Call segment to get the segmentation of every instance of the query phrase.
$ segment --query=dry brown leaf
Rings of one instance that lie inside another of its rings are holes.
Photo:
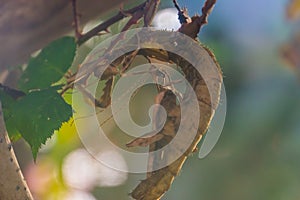
[[[116,75],[120,74],[120,71],[126,71],[130,66],[137,54],[138,50],[123,55],[122,56],[115,60],[105,69],[103,73],[102,74],[103,69],[104,68],[100,66],[94,71],[94,75],[102,80],[106,80],[105,82],[105,86],[102,91],[103,91],[103,93],[99,100],[95,100],[95,104],[97,107],[104,108],[108,107],[111,103],[111,94],[115,77]],[[122,68],[119,70],[118,66]]]
[[[173,62],[180,66],[188,82],[189,82],[196,93],[201,115],[199,124],[194,124],[195,127],[190,127],[190,129],[194,128],[198,128],[198,132],[192,143],[186,151],[173,163],[161,169],[148,173],[147,179],[142,181],[133,191],[131,194],[133,198],[140,200],[150,200],[159,199],[169,188],[174,178],[180,170],[187,156],[192,153],[195,149],[203,134],[206,132],[210,122],[218,103],[218,97],[220,92],[222,79],[221,71],[219,71],[218,76],[209,78],[211,82],[210,84],[215,86],[212,94],[209,93],[207,86],[201,76],[195,68],[183,58],[174,54],[169,53],[169,58],[164,62]],[[163,147],[169,143],[175,136],[180,123],[185,124],[184,119],[181,119],[180,107],[176,102],[176,96],[169,90],[165,92],[165,94],[160,103],[166,110],[167,114],[167,120],[162,130],[156,135],[162,139],[150,144],[150,151],[154,151]],[[212,54],[209,50],[203,47],[204,51],[200,53],[197,51],[192,52],[199,55],[193,55],[199,59],[202,57],[209,57],[215,61],[213,63],[204,63],[211,67],[219,67]],[[155,168],[152,166],[162,161],[162,156],[149,158],[148,165],[150,171]],[[164,152],[163,156],[168,157],[168,156],[172,157],[172,152]],[[157,50],[153,50],[153,54],[156,54],[156,58],[165,59],[165,56],[157,57]],[[151,50],[149,49],[143,53],[148,56],[151,56]],[[178,144],[176,149],[171,150],[175,152],[181,149],[181,145]],[[182,138],[182,143],[185,143],[184,138]],[[215,100],[215,102],[211,102],[211,98]],[[133,141],[138,141],[141,139],[139,138]],[[194,112],[191,110],[187,112]]]
[[[173,145],[171,149],[164,150],[160,155],[149,155],[148,166],[148,171],[147,178],[139,183],[137,187],[132,191],[131,195],[134,199],[141,200],[151,200],[160,199],[163,195],[170,187],[175,177],[181,169],[188,155],[194,152],[198,143],[206,132],[219,102],[219,98],[221,89],[222,75],[220,68],[212,52],[199,44],[202,50],[198,48],[187,51],[183,51],[178,54],[169,53],[160,49],[150,49],[139,51],[146,57],[151,57],[149,61],[153,62],[158,61],[157,63],[163,62],[168,63],[175,63],[182,71],[196,94],[201,115],[199,124],[189,124],[184,116],[181,116],[180,107],[177,103],[175,94],[171,90],[163,91],[163,98],[159,98],[160,103],[165,109],[167,113],[167,118],[163,128],[158,134],[147,139],[142,138],[138,138],[131,142],[131,146],[145,145],[150,143],[149,151],[155,151],[162,148],[171,142],[176,135],[180,125],[187,126],[185,130],[191,130],[184,134],[188,136],[193,129],[199,130],[191,143],[187,141],[189,137],[179,136],[180,140]],[[186,15],[182,16],[186,19],[178,31],[195,39],[202,25],[207,23],[207,17],[214,5],[216,1],[206,1],[202,11],[203,15],[185,18]],[[209,77],[205,77],[206,83],[194,66],[184,59],[189,53],[193,54],[192,57],[207,61],[201,64],[206,67],[205,70],[209,71],[207,68],[217,69],[219,71],[207,73]],[[186,104],[193,100],[188,90],[184,95],[188,100],[185,101]],[[167,162],[172,159],[179,151],[181,156],[171,163]],[[173,41],[177,44],[187,46],[186,41]],[[189,105],[187,113],[193,113],[194,109]],[[188,149],[184,150],[184,144],[190,144]],[[151,43],[159,43],[155,42],[156,38],[152,38]],[[164,47],[161,49],[168,49],[167,45],[161,44]],[[186,12],[179,10],[179,16]],[[166,166],[157,170],[157,166]],[[160,37],[160,42],[165,40]],[[171,38],[165,38],[167,42]],[[196,46],[190,45],[191,49]]]
[[[143,180],[131,193],[132,197],[139,200],[152,200],[159,199],[169,188],[182,166],[188,155],[195,151],[196,147],[209,125],[219,101],[222,79],[222,74],[218,64],[210,51],[195,40],[189,41],[193,44],[188,44],[186,39],[181,41],[174,32],[173,38],[168,32],[161,31],[158,38],[152,38],[146,33],[142,33],[136,38],[134,38],[128,43],[133,44],[137,43],[141,45],[139,51],[133,51],[123,55],[125,57],[135,52],[134,55],[141,55],[152,59],[147,59],[153,63],[167,63],[176,64],[181,70],[185,78],[189,83],[196,94],[200,114],[199,124],[185,125],[186,130],[198,130],[196,136],[192,139],[187,140],[189,137],[180,136],[179,141],[168,151],[164,151],[161,155],[149,156],[148,165],[149,172],[146,180]],[[190,124],[186,122],[190,119],[181,118],[180,106],[176,100],[174,90],[165,88],[159,88],[160,90],[156,98],[156,103],[160,103],[165,109],[167,114],[166,122],[160,132],[153,136],[146,138],[138,138],[128,144],[129,147],[150,145],[149,151],[155,151],[160,149],[170,143],[176,135],[179,125]],[[104,89],[104,95],[99,99],[107,105],[110,105],[110,97],[112,82],[109,78]],[[203,78],[194,66],[185,59],[187,57],[197,58],[196,61],[203,66],[202,70],[206,71],[207,77]],[[178,47],[190,47],[188,51],[184,48],[177,54],[168,52],[162,49],[169,49],[174,46],[174,41]],[[187,99],[187,105],[191,99],[189,90],[182,95]],[[194,108],[189,107],[190,110],[186,110],[187,114],[195,112]],[[179,152],[181,156],[174,160],[174,154]],[[183,150],[182,144],[190,144],[187,149]],[[185,136],[189,135],[191,131],[187,131]],[[127,59],[117,59],[122,60],[120,65]],[[157,168],[157,166],[166,166],[162,168]],[[163,48],[153,48],[153,46],[161,47]],[[159,123],[160,119],[154,119]],[[173,160],[170,165],[170,160]]]
[[[176,91],[170,87],[158,87],[159,93],[156,98],[156,103],[160,103],[165,109],[167,114],[166,121],[162,129],[158,133],[147,138],[137,138],[126,145],[129,147],[149,145],[149,151],[153,152],[164,147],[172,141],[174,143],[171,148],[163,151],[159,154],[149,155],[147,178],[139,183],[137,187],[132,191],[131,195],[134,199],[141,200],[151,200],[160,199],[163,194],[169,189],[175,177],[181,169],[188,155],[194,152],[198,143],[207,130],[215,111],[218,106],[222,80],[222,74],[218,64],[215,59],[214,55],[210,51],[195,40],[187,41],[186,37],[178,38],[179,33],[170,34],[164,30],[157,37],[153,37],[149,32],[140,32],[127,43],[138,48],[138,50],[132,51],[123,55],[123,58],[129,57],[130,63],[123,68],[125,73],[129,67],[134,58],[129,55],[142,55],[147,58],[150,63],[168,63],[175,64],[179,67],[185,78],[189,83],[196,95],[196,99],[192,98],[190,89],[187,89],[183,95],[184,99],[183,104],[191,104],[195,99],[199,109],[195,111],[195,108],[190,106],[184,112],[188,113],[201,112],[199,122],[188,123],[189,118],[181,115],[181,108],[176,99]],[[193,39],[195,39],[202,25],[207,22],[207,17],[213,6],[216,0],[207,0],[202,10],[203,16],[195,16],[186,21],[178,31],[189,36]],[[112,85],[108,81],[104,89],[104,95],[101,101],[106,101],[107,106],[110,102],[110,93]],[[198,62],[193,65],[202,65],[201,70],[205,71],[205,77],[202,77],[194,66],[184,58],[191,57]],[[165,51],[164,49],[172,49],[175,45],[180,52],[176,54]],[[182,135],[176,134],[180,126],[184,126],[186,133]],[[159,127],[159,114],[154,113],[155,126]],[[197,129],[196,135],[191,138],[190,133]],[[125,42],[120,48],[125,51],[127,47]],[[126,63],[126,59],[119,58],[121,64]],[[175,143],[173,139],[175,136],[179,138]],[[108,61],[104,60],[102,65],[106,65]],[[160,74],[158,69],[156,76]],[[93,71],[94,68],[88,69]],[[184,147],[188,144],[187,149]],[[157,166],[164,166],[163,168]]]

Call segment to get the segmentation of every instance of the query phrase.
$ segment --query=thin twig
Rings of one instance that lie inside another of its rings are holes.
[[[173,0],[173,3],[175,7],[178,11],[179,12],[181,12],[181,9],[179,5],[176,0]]]
[[[72,4],[73,20],[75,31],[75,35],[78,40],[81,36],[81,31],[79,29],[79,16],[77,12],[77,5],[76,0],[71,0]]]
[[[173,3],[175,7],[178,11],[178,18],[181,24],[190,22],[191,20],[188,14],[188,12],[186,8],[181,9],[179,5],[176,0],[173,0]]]
[[[217,1],[218,0],[206,0],[206,1],[203,7],[202,8],[202,14],[199,19],[200,26],[199,31],[200,32],[202,26],[208,23],[208,17]]]
[[[148,27],[150,26],[155,14],[157,11],[158,7],[160,3],[160,0],[147,0],[146,7],[145,5],[144,12],[144,27]]]
[[[145,6],[147,2],[145,2],[133,8],[129,9],[125,11],[119,11],[118,13],[107,20],[86,33],[80,36],[77,42],[79,46],[80,45],[82,44],[86,41],[95,36],[99,34],[99,32],[107,30],[108,27],[126,17],[127,17],[128,14],[133,14],[139,10],[143,9]]]
[[[66,85],[61,89],[63,90],[59,93],[62,97],[64,95],[67,90],[68,92],[68,90],[73,88],[74,84],[75,83],[71,83]]]
[[[207,18],[208,20],[208,16],[212,10],[217,0],[206,0],[204,5],[202,8],[202,14],[201,16],[197,15],[192,16],[194,17],[189,17],[188,13],[186,9],[181,9],[176,1],[177,0],[173,0],[174,6],[178,9],[176,10],[180,10],[178,13],[178,18],[181,24],[181,26],[178,31],[189,36],[190,37],[194,39],[196,39],[199,32],[200,32],[201,28],[203,25],[208,23]]]

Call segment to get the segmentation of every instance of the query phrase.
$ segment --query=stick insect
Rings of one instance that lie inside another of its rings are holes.
[[[207,18],[217,0],[207,0],[202,10],[202,16],[197,16],[189,17],[186,9],[181,9],[175,0],[173,0],[175,6],[178,10],[179,19],[181,23],[181,28],[177,31],[191,37],[201,50],[193,49],[189,51],[196,58],[208,60],[212,62],[203,63],[209,67],[216,68],[217,72],[208,77],[202,77],[190,62],[184,59],[185,51],[180,52],[181,57],[177,54],[163,50],[168,45],[170,39],[167,34],[162,34],[166,43],[158,42],[157,38],[150,38],[149,42],[162,46],[164,48],[151,48],[143,47],[127,53],[114,60],[105,71],[101,71],[101,66],[107,66],[105,62],[99,64],[89,63],[94,67],[88,68],[86,72],[93,72],[95,76],[102,74],[99,78],[106,81],[102,96],[98,99],[94,99],[95,105],[104,109],[111,104],[111,95],[116,75],[124,76],[137,56],[143,56],[154,66],[152,70],[147,71],[144,73],[151,73],[154,78],[163,77],[169,83],[164,86],[157,86],[158,93],[155,99],[155,103],[162,105],[165,109],[167,113],[167,118],[163,127],[159,123],[158,119],[155,125],[159,131],[161,129],[157,134],[146,137],[139,137],[128,143],[126,147],[145,146],[149,146],[149,151],[155,151],[162,148],[170,143],[175,136],[180,123],[184,123],[185,119],[181,119],[180,107],[176,98],[176,88],[173,87],[173,83],[177,81],[168,79],[168,74],[162,69],[155,67],[156,64],[161,62],[176,65],[194,90],[196,94],[199,109],[201,113],[199,124],[194,124],[190,129],[197,128],[197,133],[191,142],[188,148],[182,152],[182,155],[170,164],[160,169],[154,167],[164,159],[172,156],[172,151],[166,152],[159,156],[149,158],[148,163],[148,167],[149,171],[145,180],[141,181],[131,193],[132,198],[140,200],[149,200],[160,199],[162,195],[166,192],[181,169],[187,157],[196,150],[197,145],[207,130],[215,110],[218,106],[222,80],[222,74],[219,66],[213,54],[210,50],[199,43],[196,38],[203,24],[207,23]],[[178,46],[182,45],[182,41],[174,41]],[[181,145],[178,144],[173,150],[181,149]],[[193,112],[193,108],[187,112]],[[189,45],[192,49],[195,46]],[[179,94],[185,96],[189,94]]]

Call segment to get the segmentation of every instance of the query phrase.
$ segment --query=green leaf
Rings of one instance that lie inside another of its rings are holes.
[[[11,118],[12,115],[11,110],[11,109],[16,101],[15,99],[8,95],[5,91],[0,88],[0,96],[4,117],[6,129],[11,140],[15,141],[16,140],[20,138],[20,134],[16,128],[14,123]]]
[[[36,57],[31,58],[26,69],[20,79],[18,84],[20,89],[27,92],[32,89],[44,89],[50,87],[54,83],[60,80],[71,66],[72,63],[75,56],[76,50],[76,45],[74,37],[63,37],[54,41],[44,48],[41,51]]]
[[[11,109],[12,119],[14,123],[16,128],[21,134],[24,139],[28,142],[31,147],[34,159],[36,159],[37,154],[38,150],[41,146],[41,144],[45,144],[46,140],[51,137],[54,132],[54,130],[58,130],[61,126],[63,122],[67,122],[72,115],[72,109],[70,105],[66,103],[63,99],[57,92],[54,88],[50,88],[45,90],[37,91],[33,91],[24,97],[17,101]]]

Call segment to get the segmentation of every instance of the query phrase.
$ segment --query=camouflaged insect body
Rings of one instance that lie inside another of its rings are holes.
[[[161,39],[158,41],[166,41],[164,44],[160,43],[166,50],[168,45],[176,45],[180,48],[182,48],[180,56],[171,52],[166,52],[160,49],[145,49],[141,52],[144,56],[155,57],[152,62],[156,60],[175,64],[180,68],[188,82],[189,82],[196,94],[201,115],[199,122],[199,124],[193,124],[190,128],[198,128],[198,133],[187,150],[183,152],[181,150],[181,145],[190,141],[185,141],[188,137],[189,133],[186,134],[187,137],[182,137],[180,143],[176,144],[174,149],[164,153],[164,156],[150,157],[148,162],[149,171],[154,168],[153,165],[164,165],[160,162],[168,161],[168,157],[173,158],[174,152],[181,151],[182,156],[181,156],[173,163],[161,169],[148,173],[147,178],[140,183],[133,191],[131,194],[133,198],[141,200],[148,200],[159,199],[169,188],[175,177],[179,172],[188,155],[194,151],[202,136],[206,132],[217,105],[218,105],[222,79],[220,68],[213,55],[208,49],[199,44],[197,45],[198,49],[193,50],[185,48],[191,48],[195,45],[184,44],[180,44],[186,41],[178,41],[176,37],[170,39],[170,35],[168,33],[164,34],[160,34],[166,36],[165,40]],[[175,136],[180,124],[190,124],[185,120],[189,119],[181,119],[180,107],[176,102],[176,96],[169,90],[165,90],[160,103],[166,110],[167,114],[167,118],[164,128],[156,135],[162,135],[156,142],[149,144],[150,148],[150,151],[154,151],[167,145]],[[201,71],[206,70],[207,77],[203,78],[192,64],[185,59],[187,57],[197,58],[198,62],[193,64],[201,67]],[[156,42],[154,37],[152,38],[150,43],[152,44]],[[186,112],[194,112],[193,108]],[[189,91],[188,91],[183,95],[189,95]],[[188,53],[192,53],[194,55],[185,55]],[[192,42],[198,43],[196,40]],[[185,103],[189,103],[188,99]],[[189,99],[189,96],[184,97]],[[214,71],[216,69],[219,71]]]

